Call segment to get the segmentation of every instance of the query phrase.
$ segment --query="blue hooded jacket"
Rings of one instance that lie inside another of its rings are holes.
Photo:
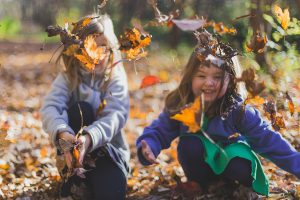
[[[206,132],[212,139],[225,145],[229,144],[238,140],[245,140],[255,152],[268,159],[284,170],[293,174],[300,178],[300,155],[291,144],[282,137],[280,133],[273,131],[269,124],[261,118],[258,110],[246,104],[244,113],[241,114],[241,108],[240,106],[229,113],[228,117],[224,121],[219,115],[209,120]],[[180,135],[188,132],[188,128],[180,122],[175,120],[171,119],[168,113],[164,111],[159,116],[157,119],[153,121],[151,125],[145,128],[143,133],[137,140],[136,144],[138,152],[138,158],[143,165],[148,165],[150,164],[143,156],[141,152],[141,141],[144,140],[148,143],[156,158],[162,149],[169,148],[172,141]],[[236,133],[240,133],[240,137],[231,139],[228,137]]]

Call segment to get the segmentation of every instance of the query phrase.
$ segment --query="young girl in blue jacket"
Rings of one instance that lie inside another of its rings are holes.
[[[111,66],[122,58],[118,49],[118,41],[114,33],[113,26],[111,19],[106,15],[94,16],[88,16],[76,23],[71,33],[76,35],[78,40],[84,41],[80,47],[85,47],[85,52],[89,52],[97,47],[102,48],[101,56],[93,69],[88,66],[74,55],[79,53],[70,54],[72,49],[68,50],[67,41],[62,41],[65,47],[61,55],[65,65],[65,70],[59,74],[54,81],[48,94],[45,98],[41,109],[42,121],[44,130],[49,134],[53,145],[57,147],[63,156],[67,166],[60,172],[62,175],[75,166],[72,163],[76,162],[72,154],[72,149],[66,145],[76,143],[81,145],[79,157],[79,167],[83,167],[84,161],[88,155],[96,162],[90,165],[90,169],[82,175],[86,178],[75,175],[70,177],[63,183],[60,194],[61,197],[78,196],[82,199],[125,199],[129,157],[129,149],[122,130],[128,117],[129,105],[129,100],[127,84],[127,77],[122,64],[120,63],[113,67]],[[94,38],[96,45],[92,45],[84,40],[90,36]],[[77,188],[85,188],[87,192],[87,196],[81,197],[83,192]],[[74,137],[79,131],[83,133],[78,137]],[[65,37],[61,35],[61,40],[66,39],[66,34]]]
[[[231,47],[216,40],[207,32],[198,33],[198,44],[191,56],[184,70],[183,77],[178,87],[168,95],[165,101],[165,109],[151,125],[145,128],[143,133],[137,140],[138,157],[143,166],[157,163],[156,158],[162,149],[170,148],[170,144],[175,138],[180,137],[177,149],[179,161],[188,180],[198,182],[202,188],[206,188],[212,180],[222,178],[230,182],[235,181],[252,188],[255,192],[265,195],[269,195],[269,185],[268,180],[263,171],[262,166],[255,152],[268,159],[281,168],[295,175],[300,179],[300,153],[295,150],[279,133],[272,130],[268,123],[264,121],[257,110],[249,105],[243,106],[243,100],[239,94],[236,79],[236,69],[239,65],[235,60],[237,55]],[[188,128],[180,122],[170,118],[174,113],[193,101],[199,94],[204,94],[204,123],[201,129],[195,133],[188,132]],[[204,131],[214,142],[203,136]]]

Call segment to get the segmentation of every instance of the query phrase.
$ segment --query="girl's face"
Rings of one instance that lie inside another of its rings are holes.
[[[204,99],[205,103],[209,105],[215,100],[222,97],[225,93],[227,89],[229,81],[229,77],[228,73],[225,72],[223,84],[221,85],[223,77],[223,70],[213,65],[208,66],[210,67],[204,66],[200,66],[192,80],[192,90],[194,95],[199,96],[202,92],[204,95]]]

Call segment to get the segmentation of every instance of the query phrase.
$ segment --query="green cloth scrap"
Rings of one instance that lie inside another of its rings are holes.
[[[246,159],[251,161],[251,165],[252,169],[251,175],[253,179],[252,187],[254,191],[260,194],[267,196],[269,195],[269,181],[264,172],[260,161],[255,152],[251,150],[250,146],[244,141],[239,141],[228,145],[224,147],[220,147],[220,145],[213,143],[207,138],[202,135],[195,133],[196,134],[186,133],[179,137],[193,136],[199,138],[202,142],[204,146],[205,150],[205,161],[211,168],[215,174],[219,175],[223,173],[232,158],[238,157]],[[202,129],[207,130],[208,122],[207,118],[204,118]]]

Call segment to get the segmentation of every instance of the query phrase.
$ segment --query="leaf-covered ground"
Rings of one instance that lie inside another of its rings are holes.
[[[56,72],[54,65],[55,59],[48,63],[57,45],[47,45],[41,50],[42,44],[18,44],[1,42],[0,47],[0,153],[0,199],[58,199],[57,191],[60,179],[55,164],[55,152],[49,143],[47,134],[42,130],[39,111],[43,98],[49,89],[51,83],[55,76]],[[186,181],[182,170],[176,161],[176,140],[171,148],[163,152],[159,157],[159,165],[148,167],[142,167],[138,162],[136,157],[135,140],[142,131],[144,126],[150,123],[158,114],[162,108],[165,95],[176,86],[179,76],[179,65],[185,63],[174,57],[155,56],[135,63],[126,63],[126,69],[128,76],[131,100],[131,106],[130,117],[125,129],[132,155],[130,163],[132,170],[131,176],[128,181],[128,199],[195,199],[299,199],[300,183],[294,176],[279,169],[268,161],[263,160],[264,169],[270,180],[271,193],[269,198],[259,196],[242,187],[237,188],[233,185],[225,186],[220,182],[210,187],[207,193],[192,192],[193,189],[197,191],[197,187],[192,184],[188,185],[182,184],[175,190],[176,182]],[[287,128],[280,132],[298,149],[300,143],[298,110],[292,117],[287,111],[281,113],[284,117]],[[142,78],[150,74],[158,75],[164,83],[143,89],[139,89]],[[300,81],[295,78],[287,88],[291,88],[295,105],[299,107],[300,99]],[[11,139],[10,142],[4,138]],[[186,194],[191,193],[192,197]]]

